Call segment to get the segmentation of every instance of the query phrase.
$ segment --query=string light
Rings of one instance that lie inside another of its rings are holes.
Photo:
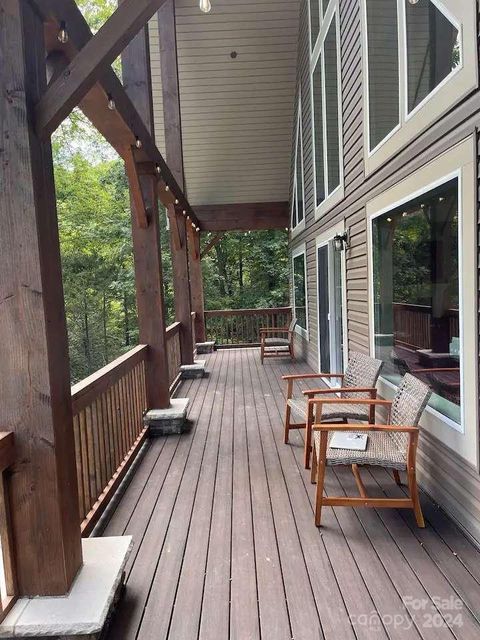
[[[136,139],[135,145],[137,149],[141,149],[142,147],[142,143],[141,141],[137,136]]]
[[[155,168],[157,175],[160,175],[161,174],[161,170],[159,165],[157,163]]]
[[[211,10],[211,4],[210,0],[200,0],[199,5],[200,10],[204,13],[209,13]]]
[[[198,232],[200,232],[200,229],[197,225],[196,230]]]
[[[187,221],[190,221],[190,216],[187,216],[186,220],[187,218]]]
[[[176,197],[175,202],[175,204],[178,205],[179,203],[179,201]]]
[[[60,43],[65,44],[67,43],[69,39],[69,35],[67,30],[66,27],[66,22],[61,20],[60,24],[60,28],[57,35],[57,38]]]
[[[108,93],[108,101],[107,105],[109,110],[113,111],[116,109],[116,105],[114,100],[110,93],[109,95]]]
[[[167,191],[167,193],[170,189],[168,184],[167,183],[165,187],[165,191]]]
[[[186,216],[186,212],[184,209],[183,212],[182,211],[184,218]]]

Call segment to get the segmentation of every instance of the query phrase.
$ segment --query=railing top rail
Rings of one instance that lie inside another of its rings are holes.
[[[114,384],[139,363],[145,360],[148,348],[147,344],[137,346],[81,381],[72,386],[72,395],[73,413],[76,414],[91,403],[98,396]]]
[[[397,308],[401,308],[427,314],[432,311],[432,307],[428,305],[422,305],[406,303],[394,302],[393,301],[392,305]],[[451,314],[458,314],[458,309],[451,308],[446,311]]]
[[[14,460],[14,436],[13,432],[0,432],[0,472],[2,472],[13,464]]]
[[[176,334],[180,332],[181,323],[179,322],[174,322],[166,328],[166,331],[167,337],[171,337]]]
[[[292,309],[291,307],[279,307],[275,308],[270,308],[248,309],[235,309],[213,310],[205,311],[205,316],[210,317],[216,316],[219,317],[246,315],[269,315],[267,314],[275,315],[273,314],[291,313]]]

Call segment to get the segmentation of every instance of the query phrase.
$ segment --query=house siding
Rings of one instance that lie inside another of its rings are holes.
[[[301,244],[306,244],[309,330],[309,340],[297,336],[297,351],[314,369],[318,369],[318,349],[315,239],[319,234],[343,220],[350,233],[350,248],[346,251],[347,323],[348,347],[350,351],[369,353],[368,274],[366,202],[384,191],[469,135],[477,135],[477,129],[480,125],[480,93],[477,89],[371,175],[365,176],[363,128],[363,84],[360,0],[339,0],[341,65],[344,185],[344,198],[319,219],[315,220],[313,160],[312,155],[312,107],[310,97],[310,68],[308,14],[307,0],[301,0],[297,78],[302,95],[306,224],[303,231],[292,236],[290,244],[292,249]],[[418,458],[419,481],[435,500],[453,516],[476,541],[480,541],[480,477],[478,471],[429,434],[423,433]]]

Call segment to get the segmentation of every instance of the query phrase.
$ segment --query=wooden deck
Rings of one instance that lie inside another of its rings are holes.
[[[302,437],[294,433],[290,445],[283,445],[284,385],[280,379],[281,373],[309,371],[306,365],[272,360],[261,366],[257,349],[222,350],[208,357],[209,378],[185,382],[178,395],[191,397],[190,417],[194,425],[190,434],[153,440],[106,530],[105,535],[133,534],[135,546],[127,567],[127,587],[111,625],[108,640],[178,640],[203,639],[328,640],[387,638],[397,639],[464,640],[480,638],[480,553],[432,501],[422,498],[428,528],[419,530],[409,512],[325,507],[322,530],[314,527],[312,505],[314,490],[302,465]],[[366,487],[392,497],[401,491],[383,470],[363,471]],[[326,492],[355,492],[353,477],[348,470],[328,470]]]

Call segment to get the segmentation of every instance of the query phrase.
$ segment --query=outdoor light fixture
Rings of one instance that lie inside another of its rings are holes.
[[[114,100],[110,94],[108,94],[108,104],[107,102],[108,108],[109,110],[113,111],[116,109],[116,105]]]
[[[66,28],[66,22],[61,20],[60,24],[60,28],[57,35],[57,38],[60,43],[65,44],[68,42],[69,38],[68,32]]]
[[[411,5],[415,5],[418,4],[419,0],[409,0],[409,2]]]
[[[201,11],[205,13],[209,13],[211,10],[211,4],[210,0],[200,0],[199,5]]]
[[[340,252],[347,248],[349,243],[349,236],[348,231],[347,231],[342,234],[338,234],[334,236],[333,241],[334,250],[338,252]]]

